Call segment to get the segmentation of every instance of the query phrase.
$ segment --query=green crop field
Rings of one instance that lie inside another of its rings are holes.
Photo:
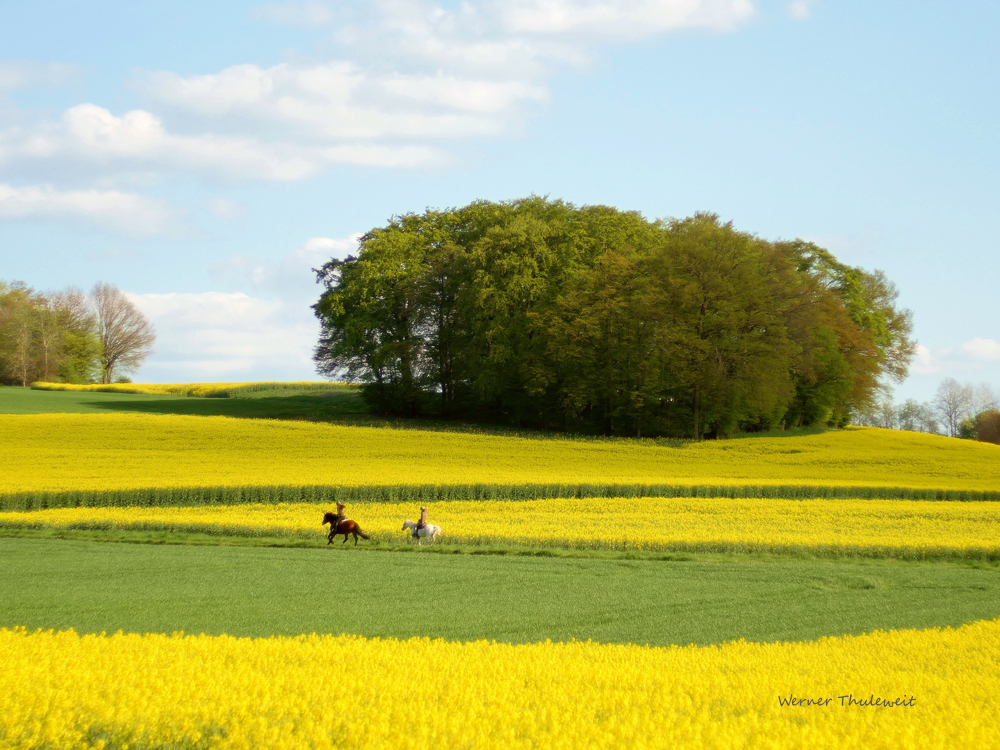
[[[0,386],[0,414],[87,413],[103,414],[126,413],[171,414],[266,419],[307,419],[315,421],[372,421],[357,389],[350,386],[330,383],[307,387],[293,387],[250,389],[234,389],[234,396],[219,398],[197,398],[175,393],[150,393],[110,392],[95,390],[47,390]]]
[[[74,628],[80,632],[175,632],[260,636],[308,633],[352,633],[373,637],[431,636],[463,641],[484,639],[512,642],[584,640],[619,643],[717,643],[743,638],[756,641],[804,640],[876,629],[941,626],[1000,616],[1000,577],[995,569],[943,564],[871,564],[798,560],[710,559],[679,561],[372,552],[347,550],[99,543],[90,541],[0,538],[0,626]]]

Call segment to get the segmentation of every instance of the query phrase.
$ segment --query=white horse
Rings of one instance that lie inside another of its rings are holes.
[[[434,543],[437,537],[443,535],[439,526],[432,524],[428,524],[418,530],[417,524],[406,518],[403,524],[402,530],[410,529],[410,541],[416,537],[418,545],[422,544],[422,540],[426,538],[430,538],[430,543]]]

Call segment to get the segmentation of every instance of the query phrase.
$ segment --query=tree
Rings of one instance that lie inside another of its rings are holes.
[[[1000,397],[989,383],[983,382],[973,388],[971,408],[972,412],[978,415],[984,411],[1000,409]]]
[[[934,407],[949,436],[956,437],[959,433],[960,425],[963,419],[969,415],[972,404],[972,388],[967,385],[962,385],[952,378],[946,378],[939,386],[934,401]]]
[[[939,425],[933,414],[933,410],[929,404],[919,402],[914,399],[908,399],[898,408],[897,415],[899,429],[903,430],[923,432],[934,434],[939,433]]]
[[[64,331],[61,344],[61,356],[57,371],[57,379],[63,382],[84,384],[95,382],[101,377],[101,342],[98,336],[96,316],[89,300],[79,288],[71,287],[66,290],[49,296],[46,303],[56,314]]]
[[[669,341],[672,376],[690,398],[692,434],[697,440],[709,432],[717,437],[731,434],[743,421],[762,422],[768,427],[780,420],[794,392],[790,369],[796,346],[788,336],[784,314],[794,293],[794,268],[775,246],[721,223],[716,215],[700,213],[689,219],[671,222],[665,243],[651,256],[650,269],[663,310],[663,327]]]
[[[151,352],[155,337],[154,328],[127,296],[115,287],[104,283],[97,283],[93,289],[91,296],[96,318],[97,333],[101,344],[101,383],[111,383],[116,376],[137,370]]]
[[[1000,412],[995,408],[983,411],[979,414],[976,419],[978,429],[977,438],[979,441],[1000,444]]]
[[[883,276],[840,264],[827,251],[805,242],[772,243],[733,228],[711,213],[665,222],[603,206],[581,207],[534,196],[502,203],[477,201],[466,207],[398,216],[362,237],[357,256],[328,262],[316,272],[325,289],[314,309],[323,326],[315,358],[320,373],[363,381],[365,400],[380,411],[414,416],[429,412],[449,417],[633,435],[724,436],[739,430],[770,429],[780,424],[846,424],[855,412],[873,403],[881,378],[903,378],[913,350],[909,312],[895,308],[896,290]]]

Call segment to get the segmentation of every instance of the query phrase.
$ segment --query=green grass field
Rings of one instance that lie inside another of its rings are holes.
[[[74,628],[79,632],[184,632],[256,636],[343,632],[373,636],[427,636],[458,640],[492,639],[510,642],[584,640],[655,645],[722,642],[743,638],[755,641],[799,640],[882,629],[951,625],[1000,615],[1000,577],[995,569],[948,564],[906,564],[710,558],[681,561],[371,552],[351,549],[310,549],[131,544],[3,537],[0,548],[0,626],[24,625],[29,628]]]
[[[373,421],[356,388],[339,384],[331,384],[325,389],[276,389],[246,392],[232,398],[194,398],[182,395],[164,394],[150,395],[101,392],[53,391],[14,387],[0,387],[0,414],[87,413],[141,413],[267,419],[302,419],[337,422]]]

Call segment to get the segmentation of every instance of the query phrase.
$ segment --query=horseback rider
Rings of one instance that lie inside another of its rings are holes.
[[[427,518],[427,511],[426,506],[421,506],[421,513],[419,521],[414,529],[412,534],[415,538],[419,536],[419,531],[424,528],[428,525]]]
[[[342,521],[346,520],[346,516],[344,512],[346,505],[338,501],[337,504],[337,514],[334,518],[334,520],[331,524],[331,534],[334,532]]]

